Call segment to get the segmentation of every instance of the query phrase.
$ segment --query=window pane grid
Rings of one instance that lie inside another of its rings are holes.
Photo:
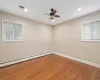
[[[95,40],[99,41],[100,39],[100,21],[94,21],[96,22],[91,22],[83,25],[82,30],[82,40],[86,40],[89,41],[87,40],[93,41],[97,41]]]
[[[3,21],[3,27],[2,25],[3,29],[2,28],[3,32],[2,30],[3,33],[2,38],[4,39],[2,40],[8,41],[21,40],[22,40],[22,25],[20,24],[15,23],[7,21]]]

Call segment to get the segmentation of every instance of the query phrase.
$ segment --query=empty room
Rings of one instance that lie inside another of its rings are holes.
[[[0,0],[0,80],[100,80],[100,0]]]

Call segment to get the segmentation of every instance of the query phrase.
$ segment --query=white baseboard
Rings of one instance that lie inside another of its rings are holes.
[[[4,67],[10,65],[18,63],[29,60],[36,58],[37,58],[51,54],[52,53],[46,53],[42,54],[30,56],[23,58],[15,60],[2,63],[0,63],[0,67]]]
[[[100,68],[100,64],[98,64],[84,60],[73,57],[65,55],[66,54],[62,54],[55,52],[49,52],[51,53],[46,53],[37,55],[29,56],[25,58],[22,58],[17,60],[9,61],[4,63],[0,63],[0,67],[4,67],[10,65],[18,63],[29,60],[36,58],[37,58],[51,54],[55,54],[60,56],[68,58],[76,61],[84,63],[92,66]]]
[[[60,55],[60,56],[68,58],[76,61],[90,65],[96,67],[100,68],[100,64],[98,64],[84,60],[73,57],[65,55],[66,54],[61,54],[56,52],[52,52],[53,54]]]

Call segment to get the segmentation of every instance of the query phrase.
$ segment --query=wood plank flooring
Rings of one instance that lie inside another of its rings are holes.
[[[17,64],[10,66],[2,68],[0,68],[0,80],[100,80],[100,69],[92,66],[71,60],[57,55],[52,54],[50,55],[39,58],[31,60]]]

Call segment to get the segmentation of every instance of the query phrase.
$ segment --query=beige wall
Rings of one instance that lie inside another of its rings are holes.
[[[82,24],[88,21],[99,19],[100,19],[100,11],[98,12],[94,12],[96,13],[91,14],[75,19],[61,24],[56,26],[55,27],[54,31],[55,35],[55,41],[54,50],[52,51],[56,52],[70,56],[85,60],[96,63],[100,64],[100,42],[82,42],[81,39],[81,30]]]
[[[52,27],[48,25],[37,22],[23,18],[9,14],[8,13],[0,12],[0,63],[3,62],[4,62],[17,59],[22,58],[28,56],[34,55],[41,54],[48,52],[51,50],[52,42]],[[24,25],[24,41],[18,41],[20,42],[14,41],[16,42],[2,42],[1,33],[1,19],[8,20],[16,22],[18,22]]]
[[[61,54],[63,54],[74,57],[85,60],[96,63],[100,64],[100,42],[82,42],[81,39],[81,30],[82,24],[88,21],[99,19],[100,19],[100,12],[98,12],[82,17],[66,22],[59,25],[53,26],[53,27],[48,25],[37,22],[23,18],[6,13],[2,12],[0,12],[0,63],[16,59],[22,58],[28,56],[40,54],[48,52],[57,52]],[[24,41],[20,42],[2,42],[1,33],[1,19],[8,20],[16,22],[20,22],[20,23],[24,24]]]

